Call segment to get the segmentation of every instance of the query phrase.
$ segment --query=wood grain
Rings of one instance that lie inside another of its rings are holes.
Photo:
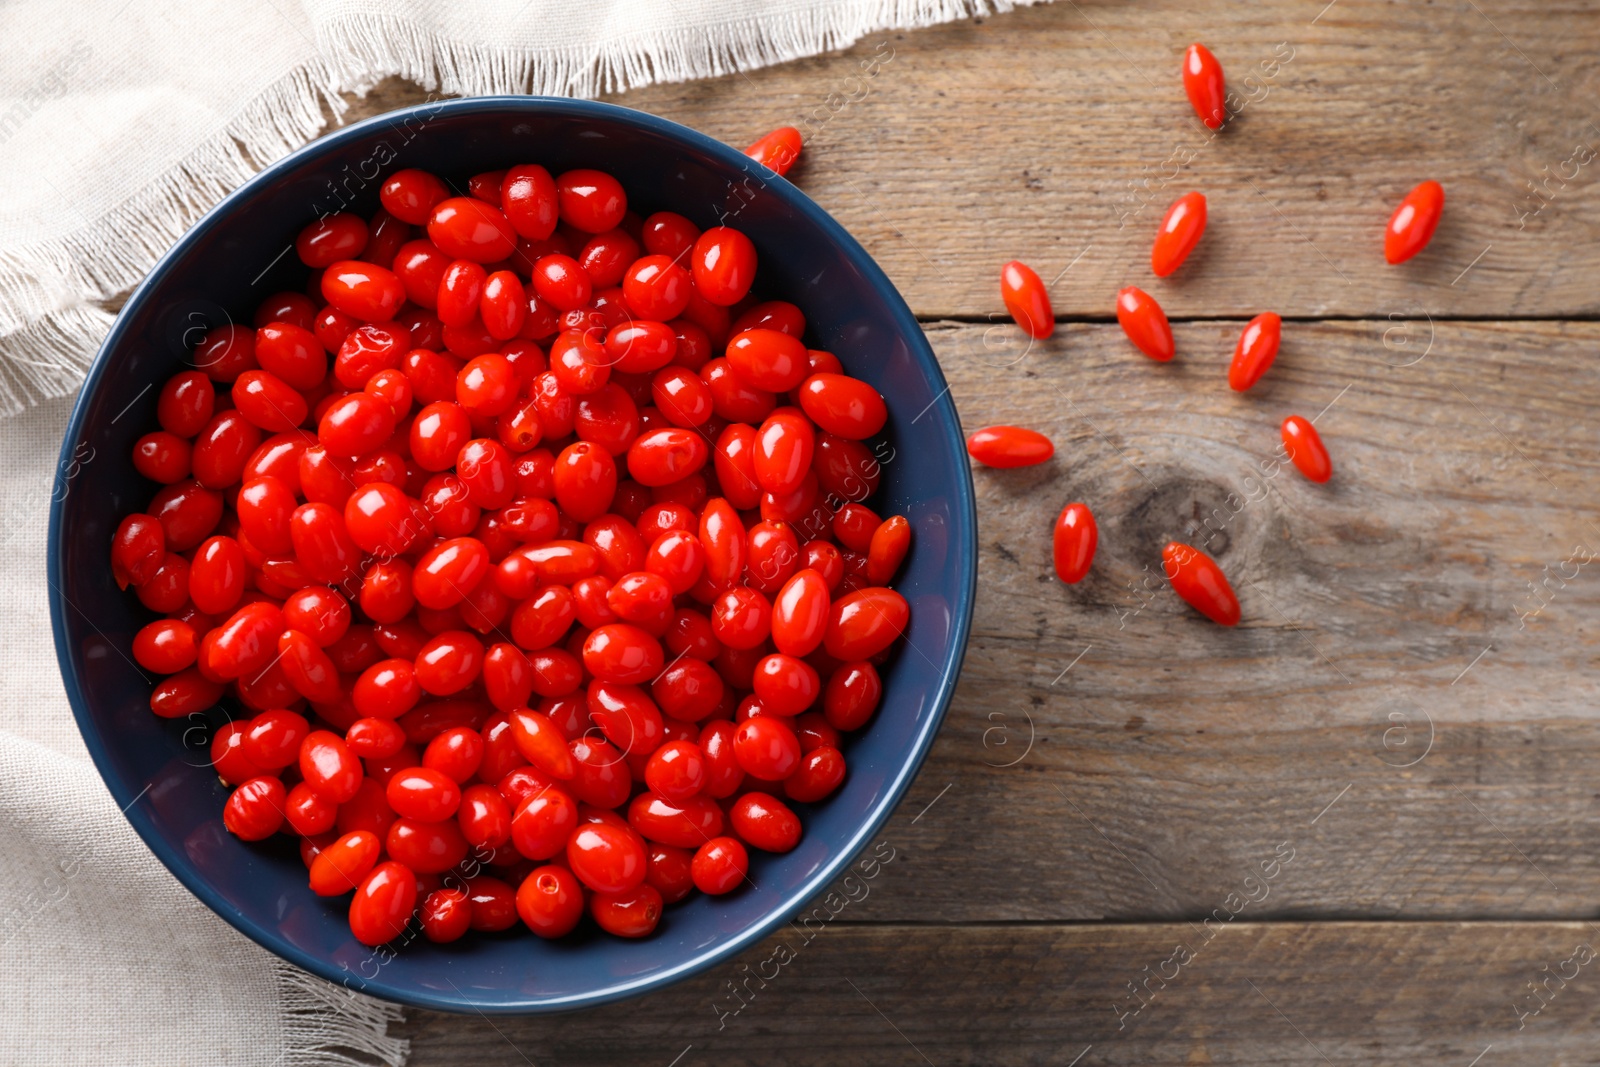
[[[1599,132],[1591,104],[1600,80],[1588,43],[1600,37],[1600,8],[1525,0],[1423,5],[1366,0],[1263,0],[1243,6],[1186,1],[1065,0],[1000,16],[912,32],[875,34],[844,52],[719,79],[631,91],[608,99],[679,121],[740,147],[775,125],[794,124],[808,135],[808,148],[792,178],[862,241],[921,315],[968,316],[1000,312],[996,277],[1005,260],[1023,258],[1049,280],[1058,312],[1109,318],[1116,290],[1129,283],[1151,288],[1173,316],[1245,316],[1270,308],[1286,316],[1385,316],[1422,307],[1437,316],[1499,317],[1594,315],[1600,304],[1592,279],[1600,263]],[[1387,268],[1380,253],[1383,227],[1401,195],[1428,176],[1447,188],[1446,216],[1430,249],[1407,266]],[[1148,270],[1149,245],[1167,203],[1193,187],[1207,192],[1209,232],[1191,261],[1171,280],[1159,283]],[[1197,122],[1180,89],[1180,55],[1193,39],[1210,42],[1243,109],[1215,139]],[[379,110],[422,97],[390,86],[371,107]]]
[[[1594,323],[1439,323],[1425,359],[1427,323],[1413,324],[1407,347],[1388,321],[1290,325],[1278,363],[1256,391],[1238,397],[1223,382],[1237,322],[1180,324],[1177,360],[1159,366],[1137,354],[1114,326],[1074,326],[1029,352],[1014,329],[929,325],[966,429],[1009,421],[1050,432],[1059,451],[1050,465],[1013,471],[976,470],[982,541],[974,632],[956,698],[927,766],[886,832],[927,875],[895,882],[864,909],[870,919],[990,920],[1185,917],[1207,913],[1259,856],[1288,839],[1308,857],[1263,906],[1265,916],[1572,916],[1597,906],[1593,763],[1600,746],[1592,631],[1600,590],[1590,558],[1600,550],[1590,493],[1600,430],[1586,412],[1600,380]],[[1240,592],[1245,622],[1233,631],[1209,625],[1165,588],[1158,551],[1174,537],[1212,552]],[[1050,577],[1048,527],[1067,501],[1087,500],[1101,518],[1101,544],[1091,576],[1071,589]],[[1276,458],[1279,420],[1292,411],[1315,417],[1336,464],[1333,482],[1315,487]],[[971,874],[938,875],[952,853],[971,857]]]
[[[499,1019],[414,1012],[404,1031],[413,1041],[412,1065],[626,1064],[635,1067],[839,1064],[1128,1065],[1396,1063],[1465,1067],[1483,1054],[1482,1065],[1592,1063],[1600,1006],[1592,973],[1595,931],[1583,923],[1238,924],[1207,933],[1187,925],[929,927],[852,925],[840,920],[806,940],[797,931],[782,932],[729,965],[619,1007],[546,1018]],[[1528,987],[1560,972],[1573,978],[1552,978],[1538,1001]]]

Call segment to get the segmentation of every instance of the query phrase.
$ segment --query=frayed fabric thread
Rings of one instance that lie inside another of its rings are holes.
[[[0,251],[0,415],[12,415],[41,400],[71,394],[81,382],[95,351],[116,316],[96,305],[130,289],[147,273],[156,260],[213,205],[264,167],[311,140],[324,125],[323,106],[340,116],[348,106],[335,89],[332,64],[320,59],[291,73],[254,101],[224,131],[198,146],[182,165],[90,225],[62,239],[29,248]],[[356,81],[363,90],[372,83]]]
[[[92,224],[62,239],[0,252],[0,415],[15,414],[40,400],[67,395],[77,388],[114,316],[96,305],[132,288],[170,246],[212,206],[259,170],[316,137],[325,123],[324,108],[338,119],[348,107],[340,94],[363,93],[386,77],[399,76],[448,95],[537,94],[587,98],[649,84],[722,76],[846,47],[867,34],[893,28],[909,29],[1028,6],[1042,0],[860,0],[846,4],[793,11],[777,16],[732,17],[702,28],[642,32],[593,47],[557,49],[499,49],[451,41],[396,16],[345,15],[317,28],[321,57],[293,71],[252,102],[222,133],[199,145],[180,167]]]
[[[30,324],[0,341],[0,416],[16,415],[40,400],[69,395],[77,389],[87,371],[95,349],[115,318],[113,314],[93,304],[71,305]]]
[[[402,1038],[388,1036],[387,1030],[404,1019],[400,1008],[324,981],[280,960],[273,960],[274,976],[284,1010],[284,1053],[280,1067],[402,1067],[409,1053],[409,1042]]]
[[[543,50],[492,49],[449,40],[396,16],[346,16],[321,27],[318,38],[348,67],[406,78],[428,89],[451,95],[533,94],[587,98],[649,85],[723,76],[848,47],[867,34],[893,28],[912,29],[965,18],[1000,13],[1042,0],[872,0],[843,7],[802,9],[777,16],[730,18],[709,27],[644,31],[589,47]]]

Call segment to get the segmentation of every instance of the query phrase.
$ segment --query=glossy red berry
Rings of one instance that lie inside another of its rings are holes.
[[[1206,227],[1206,199],[1202,193],[1190,192],[1180,197],[1171,205],[1163,218],[1152,248],[1151,262],[1154,273],[1159,277],[1167,277],[1181,267],[1200,240]]]
[[[318,425],[318,439],[330,453],[337,456],[354,458],[366,455],[385,443],[394,433],[396,421],[393,408],[380,398],[364,392],[346,394],[327,407]]]
[[[748,854],[743,844],[734,837],[722,836],[711,839],[698,847],[691,863],[691,873],[695,887],[709,895],[723,895],[739,887],[747,879],[749,864]]]
[[[504,261],[515,251],[517,234],[502,211],[473,197],[452,197],[436,203],[427,222],[428,237],[445,255],[486,264]]]
[[[1387,263],[1398,264],[1407,261],[1423,250],[1431,240],[1440,218],[1444,201],[1444,191],[1438,182],[1430,180],[1421,183],[1409,192],[1391,216],[1385,234],[1384,250]]]
[[[491,337],[499,341],[509,341],[517,336],[526,318],[529,307],[527,294],[521,279],[513,271],[501,270],[487,276],[479,308],[480,316],[485,329]]]
[[[1175,356],[1175,346],[1169,322],[1159,303],[1147,293],[1135,287],[1126,287],[1118,293],[1116,307],[1118,321],[1126,335],[1139,350],[1152,359],[1162,362],[1170,361]]]
[[[816,569],[806,568],[797,572],[784,583],[773,600],[771,628],[772,641],[780,652],[797,657],[809,655],[820,645],[826,632],[831,602],[831,591],[824,577]]]
[[[664,655],[659,642],[645,630],[631,624],[615,623],[597,628],[588,635],[581,648],[584,667],[599,681],[625,686],[644,684],[654,679],[664,664]]]
[[[1054,526],[1052,549],[1054,568],[1059,579],[1068,584],[1075,584],[1085,577],[1092,563],[1098,542],[1097,524],[1088,506],[1082,503],[1070,503],[1062,510]]]
[[[191,361],[214,382],[231,383],[243,372],[258,366],[254,354],[254,330],[235,324],[229,324],[209,330],[193,353]]]
[[[689,271],[665,255],[647,255],[636,260],[628,267],[622,280],[623,295],[628,306],[642,319],[664,323],[681,315],[688,304],[694,283]]]
[[[663,912],[663,900],[659,891],[651,885],[645,884],[619,893],[597,892],[589,899],[590,912],[601,929],[616,936],[633,939],[645,937],[655,930]]]
[[[337,261],[358,258],[368,243],[368,228],[366,222],[358,216],[348,213],[336,213],[320,219],[304,228],[297,237],[295,245],[297,254],[303,263],[312,268],[324,268]]]
[[[704,755],[698,745],[689,741],[673,741],[663,745],[652,754],[646,765],[645,781],[651,791],[674,803],[686,801],[702,791],[707,783],[707,772]]]
[[[564,512],[579,522],[589,522],[606,513],[612,504],[618,482],[617,464],[609,452],[587,441],[580,441],[566,447],[556,459],[553,474],[556,501]]]
[[[567,844],[565,855],[572,873],[587,887],[597,892],[619,893],[635,888],[643,882],[646,871],[646,851],[641,837],[631,829],[602,822],[577,825]]]
[[[584,913],[585,901],[584,889],[575,875],[566,867],[552,864],[535,869],[523,881],[516,894],[516,906],[519,917],[536,934],[547,939],[564,936],[577,926]]]
[[[798,396],[799,402],[806,415],[823,431],[842,438],[860,440],[875,436],[887,422],[887,406],[881,395],[869,384],[842,374],[818,373],[812,375],[801,384]]]
[[[681,264],[687,264],[688,256],[700,234],[700,230],[691,220],[677,213],[664,211],[654,213],[644,220],[641,241],[646,253],[664,255]]]
[[[472,926],[472,903],[464,887],[445,887],[430,893],[421,905],[418,918],[425,936],[434,943],[450,943],[463,937]]]
[[[1029,267],[1019,261],[1011,261],[1003,266],[1000,277],[1001,295],[1008,312],[1028,335],[1036,339],[1048,338],[1053,332],[1055,321],[1046,287],[1038,275]]]
[[[695,285],[700,294],[713,305],[728,306],[735,304],[747,294],[755,278],[757,256],[753,243],[742,233],[730,227],[718,226],[705,231],[697,239],[690,258]]]
[[[1182,75],[1185,92],[1197,115],[1208,129],[1219,130],[1227,118],[1225,98],[1225,81],[1222,66],[1204,45],[1196,43],[1191,45],[1184,56]]]
[[[710,450],[703,435],[693,429],[663,428],[642,433],[631,445],[627,454],[628,472],[634,480],[645,486],[663,486],[682,480],[700,469],[709,457]]]
[[[710,797],[698,796],[674,803],[647,791],[635,797],[628,807],[627,824],[647,841],[691,850],[705,840],[723,833],[725,818],[722,810]]]
[[[405,289],[399,278],[390,269],[370,263],[343,259],[328,266],[321,275],[320,288],[322,296],[335,309],[355,319],[366,322],[383,322],[392,318],[405,301]]]
[[[367,830],[356,830],[342,835],[335,841],[321,850],[309,869],[309,881],[311,890],[321,896],[335,896],[350,892],[362,883],[381,857],[381,842],[377,834]]]
[[[897,574],[911,547],[911,530],[909,522],[904,516],[892,516],[882,522],[873,533],[867,551],[866,578],[870,585],[887,586]]]
[[[161,674],[175,674],[194,664],[198,654],[198,640],[193,626],[180,620],[158,620],[143,627],[135,636],[132,649],[135,661],[145,669]]]
[[[1164,572],[1180,597],[1212,621],[1224,626],[1236,626],[1241,616],[1238,600],[1220,567],[1208,555],[1188,545],[1172,542],[1163,549]]]
[[[1310,421],[1301,416],[1293,415],[1286,418],[1282,424],[1281,431],[1284,448],[1297,469],[1310,480],[1319,484],[1328,481],[1332,474],[1331,460],[1318,432]]]
[[[460,803],[461,791],[457,783],[439,771],[424,767],[416,767],[396,773],[390,778],[386,786],[386,798],[391,808],[400,816],[426,822],[436,822],[453,817]]]
[[[1033,430],[1011,426],[995,426],[977,430],[967,438],[967,450],[973,458],[987,466],[998,468],[1011,468],[1039,464],[1048,460],[1054,455],[1054,447],[1049,438]]]
[[[478,784],[464,787],[458,813],[458,820],[463,836],[474,848],[497,848],[510,840],[513,813],[508,802],[498,789],[492,785]]]
[[[531,280],[532,286],[539,299],[546,302],[559,311],[576,311],[585,307],[590,301],[592,294],[592,282],[575,259],[563,254],[551,254],[540,258],[534,265]]]
[[[440,277],[435,294],[435,306],[438,317],[446,326],[465,326],[471,323],[478,314],[480,302],[483,296],[487,275],[482,265],[469,259],[456,259],[447,266]]]
[[[627,209],[627,196],[621,184],[612,176],[602,171],[589,169],[574,169],[561,174],[555,181],[561,220],[586,233],[601,233],[615,228],[622,223]]]
[[[191,600],[199,611],[213,616],[230,612],[238,602],[244,591],[247,574],[247,564],[244,552],[237,541],[229,536],[210,537],[196,549],[189,569],[189,591]]]
[[[341,804],[351,799],[360,785],[363,775],[362,764],[339,736],[328,731],[320,730],[308,734],[301,745],[298,759],[300,772],[308,786],[331,801]]]
[[[156,575],[166,556],[166,539],[163,526],[157,519],[145,514],[136,514],[123,517],[113,538],[112,559],[113,577],[121,588],[143,585]]]
[[[449,191],[444,182],[430,173],[416,169],[404,169],[395,172],[384,181],[379,192],[381,202],[386,212],[405,223],[418,226],[427,224],[435,207],[449,196]]]
[[[171,484],[188,477],[191,470],[191,446],[187,440],[165,431],[158,431],[141,437],[134,447],[133,464],[140,474],[153,481],[163,484]]]
[[[739,838],[753,847],[769,852],[780,853],[791,851],[798,843],[801,835],[800,821],[793,811],[783,802],[768,794],[750,791],[741,796],[730,808],[729,819],[732,828]]]
[[[257,329],[255,352],[261,368],[272,373],[296,390],[305,391],[313,390],[323,382],[328,370],[328,360],[322,344],[310,330],[284,322],[271,322]]]
[[[283,824],[286,793],[282,783],[276,777],[262,776],[245,781],[234,790],[224,807],[223,822],[227,830],[243,840],[250,841],[262,840],[274,834]]]
[[[829,745],[820,745],[805,752],[796,770],[784,781],[784,793],[789,799],[805,803],[816,803],[831,795],[843,781],[846,771],[844,756],[836,747]]]
[[[727,348],[728,362],[739,379],[750,387],[772,393],[786,392],[799,386],[810,374],[807,350],[801,341],[784,333],[769,329],[751,329],[736,335],[729,342]]]
[[[1266,312],[1249,321],[1241,333],[1228,373],[1229,386],[1235,391],[1244,392],[1254,385],[1270,368],[1278,353],[1281,335],[1281,318],[1276,313]]]
[[[185,371],[173,376],[163,387],[158,400],[158,420],[162,428],[181,437],[190,438],[198,434],[211,418],[214,406],[214,389],[206,375],[198,371]]]
[[[379,865],[369,872],[359,885],[350,906],[349,919],[352,932],[359,942],[370,946],[381,945],[396,938],[404,929],[414,910],[418,893],[416,876],[411,869],[398,862],[390,861]]]
[[[786,174],[800,156],[803,146],[801,133],[794,127],[784,126],[767,133],[744,150],[745,154],[781,176]]]
[[[653,843],[649,847],[646,883],[658,891],[664,903],[670,905],[689,897],[695,890],[691,872],[692,852],[688,849]]]
[[[798,767],[802,755],[799,741],[788,724],[781,718],[763,715],[748,719],[736,728],[734,738],[734,754],[741,767],[752,777],[771,782],[783,781]]]
[[[824,646],[830,655],[841,661],[865,660],[885,650],[904,633],[910,619],[909,607],[903,596],[890,588],[868,587],[855,590],[836,600],[830,610],[829,624],[824,639]]]
[[[243,373],[236,379],[231,390],[231,398],[237,413],[254,426],[271,433],[280,433],[293,430],[306,420],[310,409],[304,397],[285,382],[269,372],[261,370],[251,370]]]
[[[502,182],[501,199],[503,210],[513,227],[521,237],[536,241],[542,241],[550,237],[558,222],[558,194],[555,181],[544,167],[532,163],[509,168]]]

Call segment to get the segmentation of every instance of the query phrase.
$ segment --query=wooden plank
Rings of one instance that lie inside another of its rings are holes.
[[[411,1065],[627,1064],[632,1065],[982,1064],[1129,1065],[1399,1063],[1453,1067],[1515,1063],[1592,1063],[1600,1006],[1593,979],[1595,930],[1583,923],[1229,924],[1210,937],[1191,925],[934,927],[853,925],[840,918],[811,936],[787,929],[729,965],[624,1005],[548,1018],[496,1019],[413,1012],[403,1031],[412,1039]]]
[[[896,880],[862,909],[873,920],[1176,918],[1206,913],[1262,858],[1286,841],[1303,857],[1252,916],[1565,917],[1594,908],[1600,863],[1588,842],[1597,799],[1590,770],[1600,750],[1592,621],[1600,596],[1591,559],[1600,549],[1590,492],[1600,431],[1586,413],[1600,379],[1596,324],[1439,323],[1428,355],[1424,322],[1403,347],[1388,321],[1290,325],[1278,364],[1255,391],[1238,397],[1223,382],[1238,322],[1178,325],[1179,358],[1165,366],[1143,359],[1112,326],[1075,326],[1031,353],[1009,332],[942,323],[929,327],[966,429],[1007,421],[1050,432],[1059,451],[1050,465],[1012,471],[976,470],[981,531],[979,594],[963,679],[930,760],[886,834],[926,875]],[[1173,596],[1160,574],[1160,545],[1176,537],[1212,552],[1239,590],[1245,621],[1233,631],[1211,625]],[[1051,578],[1048,532],[1056,511],[1069,500],[1087,500],[1099,516],[1102,540],[1091,576],[1070,589]],[[1337,469],[1332,482],[1316,487],[1276,458],[1279,419],[1293,411],[1316,417]]]
[[[1174,316],[1248,316],[1268,307],[1287,316],[1384,316],[1424,308],[1436,317],[1566,316],[1599,312],[1600,200],[1593,191],[1600,132],[1591,122],[1600,9],[1509,0],[1460,5],[1408,5],[1375,0],[1265,0],[1247,5],[1214,5],[1195,0],[1075,0],[915,32],[874,34],[844,52],[720,79],[617,93],[609,99],[680,121],[741,147],[772,126],[794,123],[810,136],[806,155],[791,177],[863,242],[921,315],[999,314],[999,264],[1020,257],[1057,282],[1051,292],[1062,315],[1109,317],[1116,289],[1131,283],[1150,288]],[[1389,213],[1407,189],[1427,176],[1446,184],[1446,218],[1429,250],[1400,269],[1382,263],[1381,235]],[[1208,41],[1224,63],[1241,109],[1231,128],[1214,138],[1196,121],[1181,92],[1179,58],[1191,40]],[[1189,264],[1167,283],[1152,278],[1148,248],[1165,205],[1192,187],[1207,192],[1211,210],[1209,234]],[[358,114],[421,99],[391,84]]]

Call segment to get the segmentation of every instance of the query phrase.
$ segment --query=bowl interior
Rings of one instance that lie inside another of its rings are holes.
[[[119,805],[159,858],[214,910],[265,947],[323,976],[389,999],[430,1007],[512,1012],[560,1009],[596,1003],[679,978],[741,949],[782,923],[841,872],[887,816],[925,754],[954,683],[967,632],[976,561],[971,483],[952,404],[922,333],[897,293],[857,244],[809,199],[736,152],[678,125],[618,107],[562,100],[495,98],[426,105],[364,122],[316,142],[259,175],[212,212],[165,257],[126,306],[94,365],[69,426],[50,534],[50,574],[56,642],[67,689],[86,742]],[[759,290],[800,304],[809,319],[810,343],[836,352],[850,372],[872,383],[889,401],[891,421],[877,449],[884,475],[879,510],[909,516],[914,546],[898,586],[913,606],[909,643],[885,672],[885,702],[870,726],[847,744],[848,781],[829,802],[799,806],[806,830],[801,844],[787,856],[754,855],[749,888],[672,907],[655,936],[638,943],[596,935],[548,943],[515,930],[438,947],[420,938],[376,952],[353,941],[345,921],[345,901],[313,897],[290,839],[247,846],[224,831],[219,814],[228,791],[207,768],[210,737],[228,709],[171,722],[149,713],[150,680],[130,660],[131,635],[152,616],[113,583],[107,561],[110,536],[122,514],[145,507],[153,492],[128,459],[135,439],[155,427],[156,395],[207,329],[229,321],[249,324],[256,303],[276,290],[303,287],[306,273],[290,249],[296,232],[321,212],[375,210],[380,176],[411,165],[458,179],[520,161],[537,161],[556,173],[578,165],[606,169],[622,179],[636,211],[675,210],[704,227],[724,222],[748,233],[761,254]]]

